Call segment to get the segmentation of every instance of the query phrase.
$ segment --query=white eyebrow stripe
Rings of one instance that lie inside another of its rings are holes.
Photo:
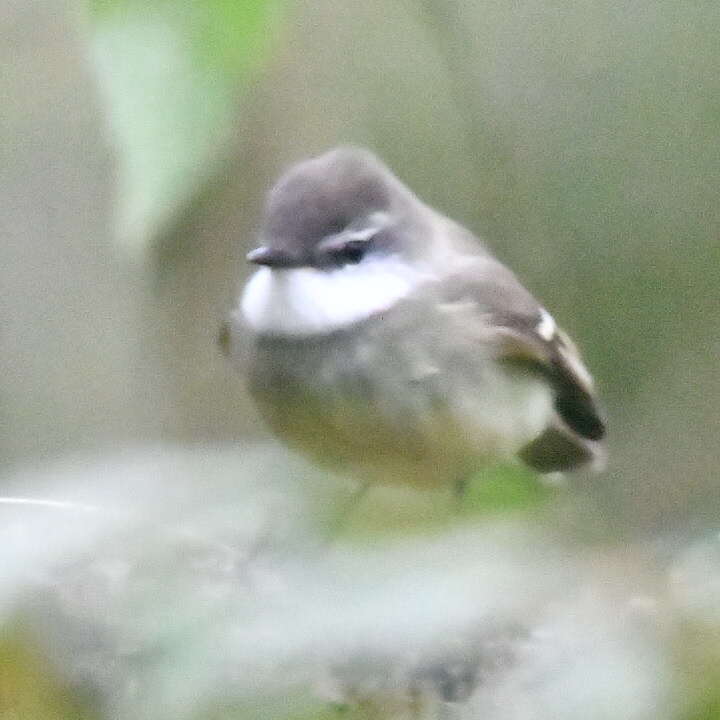
[[[389,223],[389,218],[386,212],[375,212],[368,218],[366,227],[360,228],[356,230],[345,231],[345,235],[351,240],[368,241]]]
[[[355,231],[346,232],[346,236],[351,240],[367,241],[377,234],[380,228],[378,227],[369,227]]]
[[[544,309],[540,309],[540,319],[536,327],[536,331],[541,338],[548,342],[550,342],[555,336],[557,330],[557,326],[553,317]]]

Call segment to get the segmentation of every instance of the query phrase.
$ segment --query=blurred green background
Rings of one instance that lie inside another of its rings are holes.
[[[94,0],[87,5],[56,0],[1,0],[0,5],[0,133],[0,343],[0,458],[7,471],[41,464],[69,453],[97,453],[149,443],[243,446],[265,434],[237,378],[216,351],[215,336],[247,271],[243,254],[253,246],[265,191],[288,164],[343,142],[370,146],[422,199],[481,234],[579,342],[609,415],[609,467],[599,476],[571,478],[568,489],[552,492],[553,518],[572,535],[612,543],[640,543],[716,532],[720,510],[720,291],[720,4],[714,2],[555,0],[369,0],[363,3],[206,0]],[[533,479],[508,478],[508,492],[477,488],[473,497],[482,511],[532,505],[541,494]],[[79,717],[61,701],[24,717]],[[712,699],[679,718],[715,718],[720,701]],[[2,645],[6,657],[23,657],[15,635]]]

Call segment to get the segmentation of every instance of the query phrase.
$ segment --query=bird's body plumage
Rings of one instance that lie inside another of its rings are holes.
[[[604,427],[595,401],[591,378],[571,343],[552,318],[515,277],[468,231],[424,205],[372,156],[359,150],[336,150],[289,171],[271,195],[265,232],[283,252],[281,267],[262,267],[250,280],[230,325],[232,339],[251,336],[246,366],[250,390],[271,429],[287,443],[318,460],[366,480],[428,486],[459,482],[481,465],[517,456],[543,472],[569,469],[599,458]],[[301,260],[323,248],[363,246],[369,236],[375,244],[367,257],[329,265],[323,260]]]
[[[437,304],[423,291],[397,302],[392,307],[343,330],[307,338],[265,336],[255,341],[249,387],[270,427],[293,446],[312,455],[317,460],[380,482],[404,481],[414,485],[432,485],[456,480],[492,459],[507,458],[542,432],[553,412],[551,394],[544,380],[521,368],[501,365],[466,333],[461,347],[451,336],[472,326],[474,309],[470,303]]]

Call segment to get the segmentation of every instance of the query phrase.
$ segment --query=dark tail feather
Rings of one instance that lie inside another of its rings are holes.
[[[606,430],[605,422],[601,411],[595,398],[581,386],[574,381],[573,377],[563,372],[563,368],[558,368],[559,371],[554,379],[556,395],[555,406],[558,413],[569,427],[584,438],[597,441],[604,437]]]
[[[544,473],[567,471],[586,465],[592,464],[594,469],[601,469],[604,463],[604,453],[602,447],[596,443],[584,439],[565,429],[558,427],[549,427],[537,438],[523,448],[519,454],[522,461],[539,472]]]

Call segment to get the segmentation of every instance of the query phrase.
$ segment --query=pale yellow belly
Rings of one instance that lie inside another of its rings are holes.
[[[275,387],[271,392],[254,392],[258,406],[272,430],[289,445],[321,464],[364,481],[383,484],[407,484],[418,487],[432,487],[459,482],[484,465],[512,458],[518,450],[542,432],[552,411],[552,400],[549,389],[539,378],[497,368],[495,377],[486,379],[481,388],[457,386],[446,397],[430,390],[421,383],[388,391],[380,398],[376,392],[346,392],[341,382],[334,390],[328,385],[320,393],[315,385],[304,389]]]

